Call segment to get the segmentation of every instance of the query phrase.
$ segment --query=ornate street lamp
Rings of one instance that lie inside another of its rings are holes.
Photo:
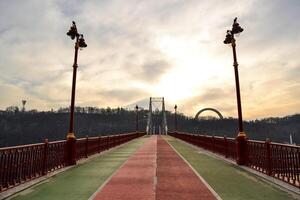
[[[237,164],[241,165],[245,165],[246,164],[248,159],[247,156],[247,141],[246,135],[244,131],[243,125],[242,110],[240,92],[239,78],[238,69],[238,65],[236,51],[236,42],[235,37],[234,39],[235,34],[239,34],[244,31],[243,30],[237,22],[237,18],[235,18],[233,22],[232,29],[227,31],[226,37],[224,41],[225,44],[231,44],[233,52],[233,58],[234,62],[233,63],[235,76],[236,90],[237,103],[238,113],[238,122],[239,132],[236,139],[237,139]]]
[[[177,133],[177,105],[175,104],[174,108],[175,112],[173,113],[175,113],[174,118],[175,116],[174,120],[175,130]]]
[[[139,124],[138,114],[138,110],[139,108],[137,104],[135,108],[136,112],[136,131],[137,133],[139,129],[139,125],[138,122]]]
[[[87,45],[84,40],[83,35],[78,33],[76,25],[74,21],[73,21],[69,31],[68,30],[67,34],[72,40],[76,39],[75,42],[75,51],[73,67],[72,89],[71,95],[70,116],[69,130],[67,136],[67,147],[66,164],[69,165],[75,165],[76,163],[76,138],[74,132],[74,111],[75,99],[76,79],[77,70],[78,64],[77,66],[78,51],[79,47],[81,49],[87,47]]]

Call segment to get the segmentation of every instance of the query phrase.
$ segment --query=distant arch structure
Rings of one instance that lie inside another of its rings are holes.
[[[224,118],[222,114],[217,110],[213,108],[205,108],[203,109],[202,109],[199,111],[198,112],[195,116],[195,119],[199,119],[200,114],[203,112],[208,111],[212,111],[216,113],[219,117],[221,119],[223,119]]]

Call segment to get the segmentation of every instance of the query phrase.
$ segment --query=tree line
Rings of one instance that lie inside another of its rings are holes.
[[[45,112],[34,110],[23,112],[12,107],[4,111],[0,111],[0,147],[11,146],[26,144],[43,142],[46,138],[52,141],[65,139],[68,130],[69,120],[69,108],[61,108],[55,111],[53,110]],[[76,107],[75,112],[75,133],[77,138],[105,135],[118,134],[135,131],[136,123],[136,111],[122,108],[108,108],[86,107]],[[288,143],[291,135],[295,143],[300,144],[300,113],[290,116],[248,121],[244,121],[245,131],[250,139],[261,140],[268,138],[275,142]],[[198,120],[180,113],[177,115],[178,127],[178,131],[219,136],[235,137],[238,131],[237,124],[237,119],[231,118],[218,119],[214,118],[202,118]],[[141,110],[138,111],[139,121],[139,131],[145,131],[146,129],[148,110]],[[173,113],[167,111],[168,131],[174,131],[174,121],[175,117]]]

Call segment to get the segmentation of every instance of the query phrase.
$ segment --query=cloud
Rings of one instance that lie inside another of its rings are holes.
[[[155,77],[160,75],[166,72],[169,67],[170,64],[165,61],[161,60],[157,60],[155,61],[151,61],[153,62],[145,63],[142,67],[144,76],[143,74],[143,76],[153,78],[151,79],[155,79]]]
[[[192,116],[202,107],[216,107],[226,116],[236,116],[234,76],[232,66],[232,51],[223,44],[226,29],[231,27],[232,19],[238,15],[241,26],[246,30],[237,39],[237,49],[244,116],[248,119],[270,115],[284,115],[296,112],[299,107],[299,68],[300,60],[298,54],[300,50],[299,18],[300,3],[296,0],[287,1],[271,0],[260,1],[256,0],[244,1],[195,0],[185,1],[178,0],[152,1],[129,0],[99,1],[95,0],[87,1],[29,0],[25,2],[14,1],[0,1],[0,11],[2,15],[0,22],[0,87],[1,94],[0,108],[3,109],[12,104],[16,104],[23,98],[27,98],[34,108],[47,109],[67,106],[70,98],[74,41],[69,40],[66,34],[72,20],[76,21],[80,32],[84,35],[89,48],[79,51],[76,105],[111,106],[127,105],[150,96],[165,96],[167,101],[181,105],[183,111]]]
[[[146,92],[138,89],[131,88],[133,89],[120,89],[103,91],[99,92],[100,96],[104,98],[108,101],[111,101],[109,102],[116,105],[114,106],[122,106],[122,102],[129,102],[129,103],[137,100],[138,99],[142,98],[145,96],[150,95]]]
[[[130,75],[131,75],[131,79],[136,79],[142,81],[146,83],[152,84],[160,80],[171,68],[171,64],[164,60],[154,60],[149,59],[145,60],[145,63],[139,66],[133,66],[129,67]]]
[[[236,101],[235,97],[235,93],[234,89],[227,87],[229,86],[224,86],[221,88],[208,88],[205,90],[200,93],[202,94],[197,95],[186,100],[180,103],[182,111],[189,114],[189,115],[193,116],[200,110],[208,107],[210,108],[214,108],[218,110],[225,116],[232,116],[236,114],[235,110],[236,106],[235,101]]]

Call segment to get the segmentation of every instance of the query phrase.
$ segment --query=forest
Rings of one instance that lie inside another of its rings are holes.
[[[43,142],[46,138],[50,141],[60,140],[64,140],[68,131],[69,121],[69,108],[61,108],[55,111],[40,112],[36,110],[26,111],[21,111],[14,107],[10,107],[4,111],[0,111],[0,147],[12,146],[19,145]],[[76,107],[74,127],[76,136],[78,138],[89,136],[90,137],[94,136],[118,134],[135,131],[136,127],[136,111],[122,108],[107,108],[85,107]],[[293,143],[300,144],[300,114],[296,114],[291,116],[281,117],[275,117],[249,121],[244,121],[244,127],[249,139],[258,140],[264,140],[268,137],[272,142],[290,143],[290,134],[293,139]],[[237,119],[231,118],[217,119],[212,117],[196,119],[186,116],[181,113],[177,113],[178,131],[219,136],[235,137],[238,132]],[[145,131],[147,120],[148,110],[139,110],[138,115],[139,127],[139,131]],[[175,114],[167,111],[168,131],[174,131]]]

